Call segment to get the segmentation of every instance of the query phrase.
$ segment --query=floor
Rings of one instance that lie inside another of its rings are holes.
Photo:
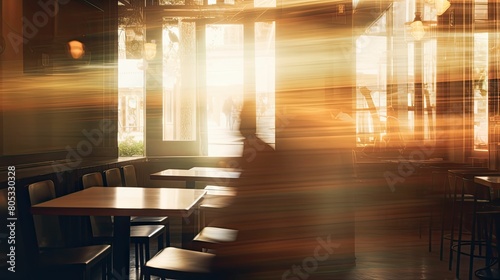
[[[408,220],[393,220],[385,222],[359,223],[356,227],[356,266],[335,272],[323,273],[314,273],[305,278],[290,276],[284,279],[354,280],[377,279],[389,280],[416,279],[427,279],[438,280],[455,279],[455,265],[452,272],[448,270],[448,255],[443,261],[439,261],[439,230],[433,231],[433,252],[428,252],[428,239],[427,228],[421,228],[421,230]],[[460,273],[460,279],[468,279],[468,257],[463,255]],[[139,279],[139,272],[134,267],[134,259],[133,250],[131,250],[131,262],[130,279]],[[485,260],[476,260],[474,270],[483,267]],[[481,279],[476,277],[472,279]]]
[[[279,279],[284,280],[365,280],[369,279],[396,280],[430,279],[435,280],[457,279],[454,264],[452,270],[448,270],[448,250],[444,255],[444,259],[440,261],[439,252],[440,236],[439,223],[434,223],[432,237],[432,251],[429,253],[428,240],[428,213],[430,208],[425,205],[419,204],[415,198],[422,198],[420,186],[425,185],[420,177],[413,181],[407,178],[405,185],[389,188],[385,182],[370,182],[365,189],[361,189],[356,192],[358,201],[364,201],[355,208],[355,249],[356,265],[342,269],[312,272],[306,275],[285,275]],[[459,279],[469,279],[469,256],[461,256]],[[139,279],[139,272],[134,267],[134,259],[133,250],[131,250],[131,261],[130,279]],[[473,271],[485,266],[483,259],[475,259]],[[435,221],[439,220],[440,214],[435,212]],[[171,230],[176,231],[175,223],[171,226]],[[173,237],[173,245],[176,246],[177,240]],[[473,274],[472,279],[480,279]],[[367,201],[376,201],[376,203],[367,203]],[[418,187],[412,189],[412,185]]]

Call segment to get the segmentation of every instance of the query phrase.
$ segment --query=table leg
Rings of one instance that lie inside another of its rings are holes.
[[[195,236],[197,227],[196,225],[197,219],[197,211],[193,211],[192,215],[182,217],[182,238],[181,243],[182,241],[181,247],[189,249],[192,241]]]
[[[113,248],[113,276],[118,276],[118,279],[129,279],[129,275],[130,245],[130,216],[114,216],[114,232],[112,250]]]

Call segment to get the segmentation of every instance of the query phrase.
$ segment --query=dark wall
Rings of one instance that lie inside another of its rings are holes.
[[[116,116],[117,82],[115,57],[117,52],[116,45],[117,38],[116,1],[101,1],[96,5],[88,1],[60,0],[56,6],[54,1],[3,1],[2,20],[6,22],[3,26],[2,34],[6,41],[6,49],[0,56],[2,67],[2,143],[0,158],[0,166],[15,165],[28,163],[58,160],[76,165],[86,158],[116,158],[118,154]],[[68,52],[67,42],[74,39],[81,41],[85,46],[84,56],[79,59],[72,59]]]

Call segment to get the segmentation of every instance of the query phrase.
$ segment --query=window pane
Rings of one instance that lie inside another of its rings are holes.
[[[195,22],[179,20],[178,23],[171,21],[163,27],[163,33],[163,139],[165,141],[192,141],[196,140],[196,96],[197,92],[196,73],[196,41]]]
[[[436,84],[436,59],[437,43],[436,39],[431,39],[423,43],[423,89],[422,87],[424,102],[424,140],[435,140],[435,129],[436,116],[435,112],[436,96],[435,92]]]
[[[256,66],[256,93],[257,100],[256,104],[257,108],[257,133],[262,140],[271,145],[274,146],[275,140],[275,22],[259,22],[255,24],[255,44]]]
[[[141,50],[135,49],[135,43],[142,40],[140,29],[133,29],[119,28],[118,33],[118,117],[119,128],[118,133],[119,156],[143,156],[144,122],[144,63]]]
[[[254,0],[254,7],[276,7],[276,0]]]
[[[488,143],[488,67],[488,33],[476,33],[474,36],[474,148],[480,150],[486,150]]]
[[[239,114],[243,99],[243,70],[244,66],[243,51],[243,25],[229,24],[212,24],[206,26],[206,69],[208,132],[208,156],[242,155],[242,138],[238,130],[239,124]]]
[[[358,89],[356,95],[356,118],[357,146],[368,146],[379,145],[385,131],[386,101],[386,74],[387,64],[386,60],[387,42],[385,36],[371,36],[365,35],[359,37],[356,43],[356,49],[361,51],[357,52],[357,64],[356,68]],[[379,28],[376,32],[381,32]]]

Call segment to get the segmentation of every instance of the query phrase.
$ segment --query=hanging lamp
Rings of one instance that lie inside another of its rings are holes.
[[[410,25],[411,29],[411,34],[415,40],[421,40],[425,35],[425,31],[420,12],[415,12],[415,17],[413,21]]]

